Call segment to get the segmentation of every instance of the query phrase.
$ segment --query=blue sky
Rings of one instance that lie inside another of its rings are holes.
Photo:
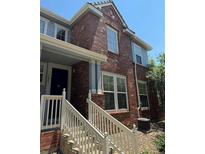
[[[142,39],[153,47],[153,50],[149,52],[149,56],[153,57],[154,58],[160,53],[165,51],[165,27],[165,23],[164,0],[113,0],[124,19],[128,26],[131,30],[135,31],[136,35]],[[41,0],[41,7],[45,8],[69,20],[70,20],[75,13],[87,2],[96,2],[100,0]]]

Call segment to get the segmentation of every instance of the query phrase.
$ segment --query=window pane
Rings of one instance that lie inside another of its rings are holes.
[[[55,25],[54,23],[49,21],[48,23],[47,30],[47,35],[52,36],[50,37],[54,37]]]
[[[105,93],[107,92],[104,93],[105,97],[105,109],[107,110],[111,109],[115,109],[114,97],[114,93]]]
[[[118,105],[119,109],[124,109],[122,108],[127,109],[126,98],[126,94],[124,94],[118,93]]]
[[[113,32],[110,28],[107,28],[107,38],[108,50],[113,51],[116,53],[117,53],[117,34],[114,30]]]
[[[138,83],[139,90],[139,94],[147,94],[146,87],[146,83]]]
[[[57,38],[56,36],[57,39],[65,41],[65,30],[61,29],[62,28],[57,28]]]
[[[114,81],[112,76],[110,76],[104,75],[103,77],[103,81],[104,91],[114,91]]]
[[[126,92],[125,87],[125,79],[119,78],[117,78],[117,88],[118,92]]]
[[[40,33],[44,33],[45,25],[45,21],[40,20]]]
[[[138,64],[142,64],[141,57],[141,56],[136,55],[136,60]]]
[[[140,96],[141,105],[139,106],[144,107],[148,107],[148,100],[147,96],[141,95]]]

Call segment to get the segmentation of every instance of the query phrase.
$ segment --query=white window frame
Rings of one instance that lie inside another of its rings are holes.
[[[45,22],[45,25],[43,34],[46,34],[47,30],[47,27],[49,20],[41,16],[40,19],[41,20]]]
[[[107,93],[112,92],[113,94],[113,91],[105,91],[104,88],[103,77],[104,75],[111,76],[112,76],[114,81],[113,80],[114,84],[114,95],[115,109],[105,110],[108,112],[125,112],[129,111],[128,95],[127,87],[127,83],[126,76],[121,75],[109,72],[107,72],[103,71],[102,74],[102,85],[103,93],[105,92],[109,92]],[[127,108],[125,109],[119,109],[118,102],[118,95],[116,94],[121,93],[127,94],[126,95],[126,102]],[[120,78],[125,79],[125,88],[126,92],[118,92],[117,89],[117,78]]]
[[[55,28],[54,31],[54,38],[58,39],[57,38],[57,28],[61,28],[61,29],[65,30],[65,42],[69,42],[68,37],[68,32],[71,31],[67,28],[63,26],[56,23],[54,23]],[[45,25],[43,34],[48,35],[46,34],[47,32],[48,23],[50,20],[45,18],[41,16],[40,19],[41,20],[45,22]],[[63,41],[62,39],[61,41]]]
[[[65,40],[64,41],[67,42],[67,37],[68,37],[68,29],[56,23],[55,23],[55,33],[54,33],[56,39],[57,39],[57,28],[59,28],[65,30]],[[63,40],[62,40],[63,41]]]
[[[109,51],[115,54],[119,54],[119,49],[118,38],[118,34],[117,30],[116,30],[111,27],[107,25],[107,29],[105,30],[109,29],[115,33],[116,35],[116,39],[117,51],[113,51],[112,49],[109,49],[108,40],[108,31],[106,31],[107,33],[107,47],[108,51]]]
[[[137,63],[135,64],[145,67],[147,67],[147,64],[148,58],[145,62],[145,58],[147,58],[147,56],[145,57],[143,53],[143,52],[147,52],[145,51],[144,50],[141,46],[140,46],[134,42],[132,40],[131,44],[132,48],[132,56],[135,56],[133,58],[133,63]],[[137,55],[141,57],[141,64],[137,62],[136,54]],[[138,52],[134,51],[135,49],[135,45],[137,49],[138,47],[140,49],[140,53],[136,53]],[[133,54],[134,52],[134,55]]]
[[[41,83],[40,81],[40,85],[45,85],[46,78],[47,64],[44,62],[40,62],[40,66],[43,66],[43,77]],[[40,73],[41,75],[41,72]]]
[[[141,108],[141,110],[149,110],[150,107],[149,98],[147,86],[147,81],[138,80],[138,83],[145,84],[146,90],[146,95],[144,94],[140,94],[140,90],[138,93],[139,94],[139,98],[140,99],[140,95],[148,96],[147,97],[148,106],[146,107],[141,107],[141,99],[140,101],[139,99],[140,102],[139,101],[140,104],[139,104]],[[139,85],[138,84],[138,86],[139,86]]]

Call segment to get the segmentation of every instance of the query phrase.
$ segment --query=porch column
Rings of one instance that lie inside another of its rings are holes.
[[[100,62],[97,62],[96,66],[97,68],[97,92],[98,94],[102,94],[102,77],[101,64]]]
[[[94,62],[93,60],[89,62],[89,88],[91,91],[91,93],[96,93],[96,87],[95,80],[96,82],[95,69],[95,60]]]
[[[101,68],[101,63],[97,61],[90,61],[89,66],[89,85],[91,92],[91,93],[96,94],[101,94],[102,92],[102,83]]]

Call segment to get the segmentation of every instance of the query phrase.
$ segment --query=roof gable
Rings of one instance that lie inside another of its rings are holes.
[[[127,28],[128,27],[125,21],[122,16],[118,10],[116,6],[112,0],[107,0],[109,1],[103,1],[91,3],[89,3],[99,9],[103,8],[101,7],[111,6],[114,10],[118,16],[124,27]]]

